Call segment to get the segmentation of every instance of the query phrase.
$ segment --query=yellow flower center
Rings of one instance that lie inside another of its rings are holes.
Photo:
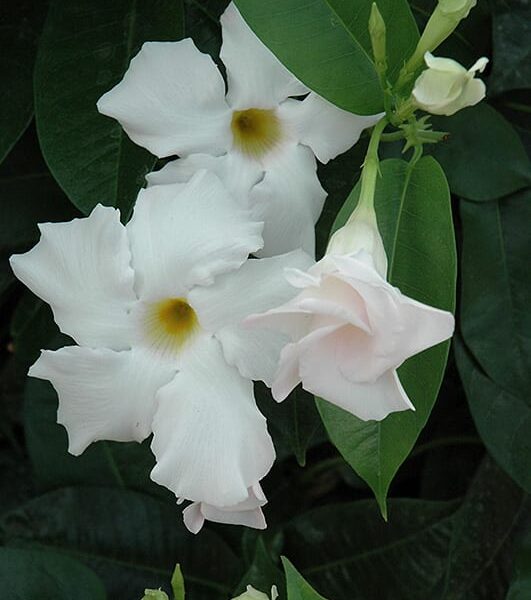
[[[271,109],[256,109],[255,108],[239,111],[234,111],[232,118],[231,126],[233,137],[235,147],[241,152],[253,158],[260,158],[270,151],[280,140],[282,136],[281,123],[275,111]]]
[[[177,352],[192,338],[199,328],[199,322],[196,314],[194,310],[184,298],[169,298],[152,304],[148,310],[146,322],[149,336],[158,349],[164,352]]]

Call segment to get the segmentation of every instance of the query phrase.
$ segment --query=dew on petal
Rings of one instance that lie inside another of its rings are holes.
[[[282,133],[281,122],[275,111],[271,109],[260,109],[252,108],[246,110],[238,111],[234,111],[231,124],[234,145],[241,153],[256,159],[261,158],[275,147],[282,138]]]
[[[198,318],[192,306],[183,298],[169,298],[153,303],[147,311],[146,324],[150,340],[158,350],[166,352],[177,352],[194,337],[200,328]]]

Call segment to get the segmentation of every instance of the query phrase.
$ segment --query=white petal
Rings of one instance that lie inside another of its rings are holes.
[[[244,21],[235,5],[231,2],[221,18],[221,22],[223,41],[220,56],[227,69],[228,89],[227,98],[233,109],[262,108],[274,108],[280,102],[291,96],[297,96],[308,92],[307,88],[294,77],[259,39]]]
[[[130,265],[131,258],[126,232],[119,219],[119,212],[115,209],[98,205],[87,218],[75,219],[66,223],[47,223],[39,225],[41,236],[39,243],[26,254],[12,256],[10,262],[16,276],[36,294],[51,305],[55,320],[63,332],[73,337],[79,344],[89,346],[104,346],[116,349],[128,349],[131,337],[128,312],[137,299],[133,291],[134,275]]]
[[[260,484],[256,485],[248,489],[249,495],[247,499],[233,506],[227,507],[218,507],[202,502],[191,503],[183,512],[184,523],[189,530],[193,533],[197,533],[202,527],[205,520],[219,523],[241,525],[257,529],[266,529],[266,523],[261,507],[268,502],[262,494],[257,496],[253,488],[257,487],[261,491]]]
[[[291,101],[283,103],[279,109],[279,114],[297,133],[297,138],[299,142],[310,147],[320,162],[326,163],[337,155],[346,151],[358,141],[363,130],[374,125],[382,118],[383,114],[364,116],[354,114],[339,108],[312,92],[302,101]]]
[[[151,173],[146,176],[149,185],[155,185],[187,182],[200,170],[205,169],[214,173],[223,183],[234,198],[243,207],[248,207],[250,202],[249,195],[251,189],[263,176],[263,170],[255,161],[243,160],[237,153],[231,153],[221,156],[214,156],[203,154],[193,154],[185,158],[171,161],[164,166],[161,170]]]
[[[417,105],[421,108],[433,114],[448,114],[448,107],[453,101],[458,101],[468,77],[466,71],[457,75],[449,71],[438,71],[429,69],[421,73],[417,79],[412,93]]]
[[[103,114],[117,119],[132,140],[161,158],[175,154],[184,155],[195,152],[206,152],[219,155],[230,146],[232,138],[230,128],[231,113],[224,99],[225,89],[223,78],[211,58],[197,49],[190,38],[176,42],[146,42],[132,61],[122,81],[100,98],[97,104],[98,110]]]
[[[250,191],[250,201],[253,213],[257,219],[264,222],[263,236],[264,246],[257,256],[273,256],[301,248],[313,256],[315,252],[315,225],[322,211],[326,195],[317,176],[315,158],[309,149],[299,144],[284,149],[273,161],[269,160],[263,180]]]
[[[140,298],[147,300],[181,296],[194,285],[203,285],[211,283],[216,275],[239,267],[249,254],[262,246],[261,232],[263,224],[252,221],[248,211],[238,207],[218,178],[212,173],[201,171],[187,184],[158,185],[140,191],[132,219],[127,225],[136,276],[135,284]]]
[[[55,351],[44,351],[29,372],[30,376],[50,381],[58,393],[59,401],[57,419],[67,430],[69,441],[69,453],[80,455],[90,443],[100,440],[127,441],[143,441],[151,432],[151,425],[155,407],[155,393],[162,386],[169,382],[175,373],[175,369],[152,360],[146,354],[139,350],[117,352],[105,349],[93,349],[71,346]]]
[[[153,423],[154,434],[152,448],[158,462],[150,475],[154,481],[169,488],[178,496],[220,507],[232,506],[248,498],[248,488],[265,476],[273,464],[275,454],[271,439],[267,431],[265,419],[258,410],[254,401],[252,383],[241,377],[237,370],[226,363],[219,342],[212,338],[205,338],[201,344],[196,344],[183,361],[182,369],[170,383],[161,389],[157,395],[158,407]]]
[[[486,67],[489,61],[490,60],[486,57],[480,57],[471,67],[469,70],[469,73],[474,73],[478,72],[482,73]]]
[[[276,370],[279,356],[282,347],[288,340],[285,335],[265,329],[243,327],[242,322],[249,314],[267,311],[271,307],[281,305],[291,298],[297,291],[284,279],[284,269],[290,267],[307,268],[312,262],[310,256],[299,250],[285,255],[265,259],[249,260],[238,270],[217,278],[213,285],[206,287],[196,287],[190,292],[189,299],[197,313],[202,326],[215,334],[222,344],[224,355],[228,363],[237,367],[243,377],[255,380],[262,380],[269,384]]]
[[[402,387],[394,370],[387,371],[373,383],[357,383],[348,379],[340,368],[340,364],[337,358],[337,336],[342,334],[336,331],[325,337],[321,338],[318,344],[310,346],[299,357],[299,373],[304,389],[346,410],[362,420],[381,420],[393,412],[414,408]]]
[[[430,68],[438,71],[452,73],[455,75],[463,75],[467,70],[457,61],[453,59],[449,58],[441,57],[437,57],[428,52],[424,56],[426,65]]]
[[[466,86],[463,92],[463,96],[461,99],[463,107],[473,106],[478,103],[485,98],[486,92],[486,88],[485,84],[482,80],[478,79],[471,79]]]

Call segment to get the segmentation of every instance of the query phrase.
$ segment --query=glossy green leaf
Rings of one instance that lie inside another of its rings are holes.
[[[0,80],[2,84],[2,92],[0,96],[0,163],[2,162],[27,127],[33,115],[33,90],[32,81],[38,34],[43,20],[45,5],[25,0],[15,2],[3,2],[0,8]]]
[[[455,302],[456,261],[454,235],[448,187],[442,170],[432,157],[424,157],[410,173],[406,161],[395,159],[383,161],[376,190],[375,207],[389,262],[388,280],[406,295],[429,305],[453,311]],[[427,421],[437,396],[444,372],[449,346],[448,341],[409,359],[398,371],[400,380],[417,410],[391,414],[382,422],[369,421],[365,422],[323,400],[317,403],[330,438],[350,465],[371,487],[385,516],[385,502],[390,483],[402,463],[406,458]],[[345,222],[358,202],[359,184],[347,200],[334,225],[335,230]]]
[[[382,109],[382,91],[372,60],[368,24],[372,0],[270,0],[266,3],[259,0],[236,0],[237,5],[245,19],[260,38],[295,75],[310,88],[341,108],[360,114],[373,114]],[[418,32],[407,2],[403,0],[379,0],[378,6],[386,22],[387,30],[388,58],[391,76],[395,75],[415,46],[418,38]]]
[[[149,474],[154,465],[154,459],[149,447],[149,439],[142,444],[99,441],[93,444],[79,457],[74,457],[67,452],[67,436],[64,427],[56,423],[57,396],[50,382],[28,378],[25,393],[24,421],[27,449],[32,463],[37,484],[41,490],[48,490],[63,486],[79,484],[133,488],[171,499],[171,493],[150,481]]]
[[[96,103],[100,96],[112,88],[122,77],[132,58],[145,40],[179,40],[183,34],[182,3],[178,0],[157,0],[148,3],[135,0],[84,0],[73,2],[52,0],[40,45],[35,74],[35,109],[40,143],[49,168],[72,202],[86,214],[98,203],[119,207],[124,218],[128,216],[139,189],[144,184],[144,176],[154,164],[154,157],[130,141],[115,120],[102,116],[97,112]]]
[[[65,555],[77,558],[95,571],[104,582],[109,598],[116,600],[129,600],[140,597],[145,588],[170,590],[170,582],[176,560],[181,566],[190,597],[196,600],[217,600],[221,597],[228,597],[238,575],[238,563],[232,552],[218,536],[207,530],[196,536],[191,536],[182,523],[181,509],[173,502],[168,504],[135,492],[105,488],[64,488],[32,500],[19,509],[5,515],[1,522],[2,536],[6,544],[51,551],[59,551]]]
[[[512,193],[531,185],[531,162],[518,135],[510,123],[493,108],[484,102],[463,110],[450,117],[433,117],[434,129],[449,132],[448,139],[433,146],[431,152],[441,164],[447,176],[452,192],[461,197],[476,201],[486,201],[493,200]]]
[[[527,600],[531,595],[531,528],[528,527],[526,531],[515,550],[514,571],[514,575],[508,592],[506,600]]]
[[[529,468],[531,461],[531,410],[527,394],[523,396],[516,395],[498,385],[483,372],[461,341],[457,339],[455,343],[456,359],[472,415],[479,434],[491,454],[504,469],[522,488],[531,493],[531,472]]]
[[[73,600],[105,600],[106,596],[105,591],[101,582],[96,575],[77,561],[53,552],[43,552],[6,548],[0,548],[0,584],[2,597],[8,600]]]
[[[531,189],[505,199],[482,205],[461,200],[460,210],[463,233],[462,264],[461,331],[466,344],[487,375],[500,386],[527,400],[531,384],[531,314],[529,307],[531,300],[531,282],[529,278],[529,258],[531,254],[531,239],[529,235],[529,224],[531,220]]]
[[[397,600],[488,600],[502,597],[507,581],[503,566],[510,557],[510,543],[525,513],[525,496],[491,459],[487,459],[480,467],[463,501],[439,502],[393,498],[389,502],[389,522],[385,523],[380,517],[375,502],[365,500],[321,507],[295,518],[286,528],[284,553],[292,558],[306,579],[333,600],[378,600],[382,599]]]
[[[287,598],[289,600],[327,600],[318,593],[317,593],[295,568],[291,562],[286,557],[282,557],[282,562],[284,569],[286,578]]]

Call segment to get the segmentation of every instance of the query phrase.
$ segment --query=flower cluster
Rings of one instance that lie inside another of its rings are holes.
[[[131,220],[123,226],[118,210],[98,205],[88,217],[65,223],[40,225],[41,239],[33,249],[10,260],[16,276],[52,307],[56,323],[76,344],[43,352],[28,374],[51,382],[59,395],[57,419],[68,431],[69,451],[78,456],[95,440],[142,441],[152,435],[151,447],[157,462],[150,477],[190,504],[183,511],[188,530],[198,532],[206,520],[265,528],[262,508],[267,501],[260,484],[274,462],[275,452],[265,419],[256,406],[252,381],[265,381],[278,401],[285,399],[298,384],[364,420],[385,418],[389,413],[413,408],[396,370],[409,357],[451,337],[453,330],[453,315],[407,297],[387,281],[387,259],[373,207],[375,173],[365,164],[363,179],[373,194],[363,195],[349,222],[332,237],[325,257],[314,262],[315,225],[327,196],[316,174],[317,161],[326,162],[357,142],[363,129],[375,125],[384,115],[358,116],[333,106],[297,80],[255,36],[232,3],[221,18],[223,41],[221,57],[227,71],[227,85],[211,58],[198,50],[190,39],[169,43],[147,42],[132,61],[122,81],[98,101],[99,112],[118,120],[133,141],[170,162],[147,177],[147,187],[139,192]],[[450,114],[484,96],[484,85],[472,77],[487,64],[482,59],[468,71],[451,61],[425,55],[429,69],[420,75],[412,93],[417,106],[435,114]],[[250,587],[241,598],[266,598]]]

